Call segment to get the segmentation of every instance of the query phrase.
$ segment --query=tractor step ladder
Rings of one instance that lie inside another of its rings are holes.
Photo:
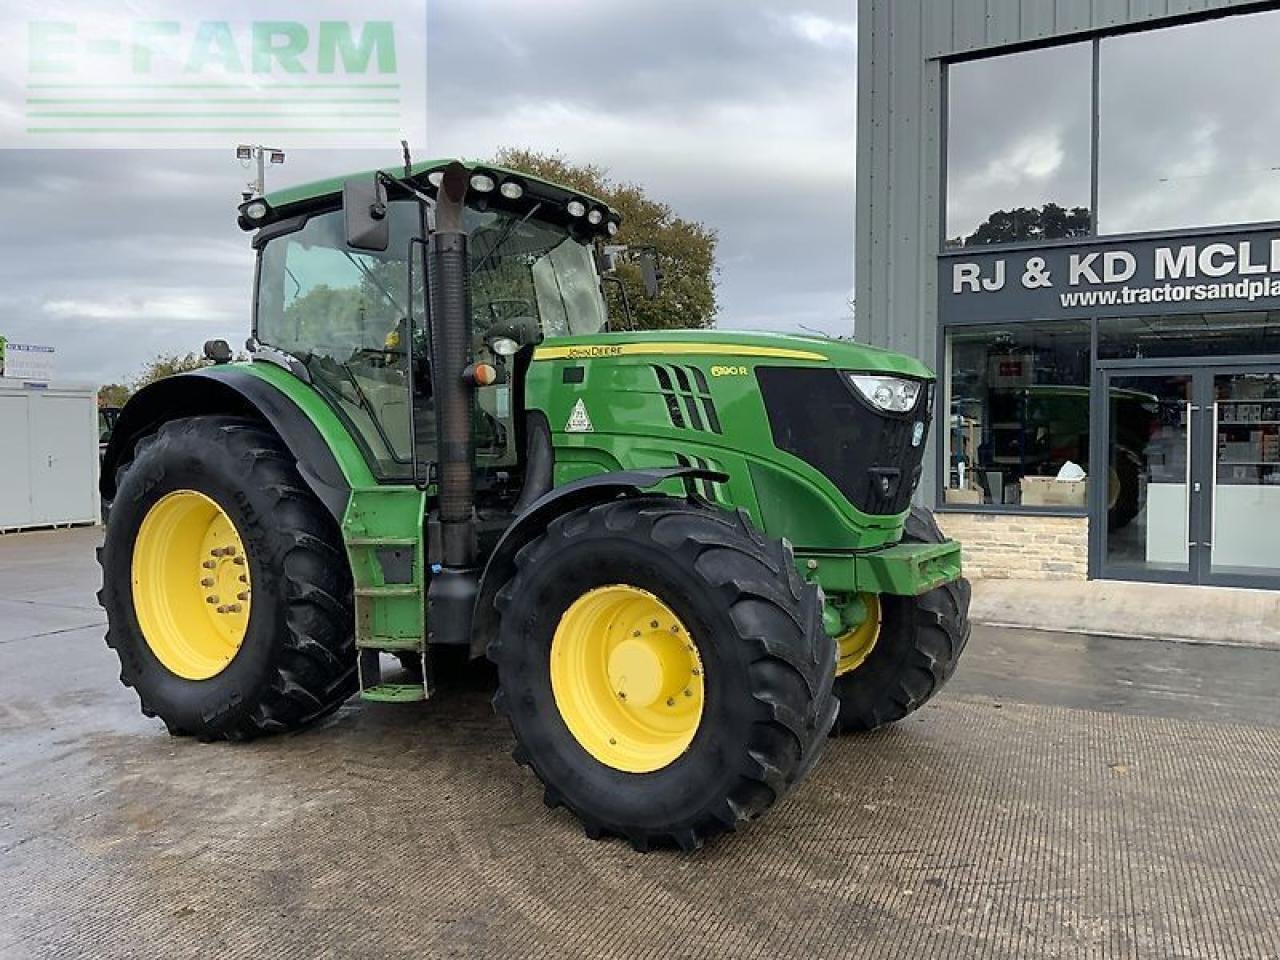
[[[343,534],[354,582],[355,630],[361,697],[367,701],[404,703],[426,700],[434,692],[425,645],[426,577],[422,528],[426,494],[414,488],[376,488],[354,490],[343,523]],[[381,659],[383,653],[416,656],[422,682],[384,682]]]

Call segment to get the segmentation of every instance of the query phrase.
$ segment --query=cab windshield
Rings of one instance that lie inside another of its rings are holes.
[[[390,203],[391,241],[385,253],[347,248],[342,210],[312,215],[299,230],[269,240],[261,252],[254,331],[260,343],[292,354],[306,365],[316,386],[345,417],[368,449],[372,465],[384,478],[408,477],[415,457],[421,462],[434,460],[428,337],[421,260],[413,263],[413,291],[409,287],[411,241],[419,232],[419,208],[414,200]],[[547,337],[599,332],[607,321],[592,249],[557,225],[537,220],[537,207],[525,215],[502,210],[467,210],[472,270],[473,353],[502,366],[508,359],[487,356],[490,340],[503,336],[527,347]],[[512,433],[510,396],[479,396],[482,422],[477,424],[479,456],[500,465],[515,454],[507,443]]]
[[[526,319],[545,337],[595,333],[602,329],[606,319],[591,247],[574,239],[561,227],[499,210],[479,211],[467,210],[467,224],[470,234],[473,312],[477,333],[494,324]]]

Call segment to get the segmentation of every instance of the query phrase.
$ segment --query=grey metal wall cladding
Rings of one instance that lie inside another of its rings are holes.
[[[1106,30],[1237,7],[1257,7],[1257,0],[1094,0],[908,0],[883,0],[886,5],[922,7],[925,12],[923,50],[925,57],[945,57],[970,53],[1006,45],[1032,42]],[[878,5],[882,0],[866,0],[865,5]]]
[[[1239,8],[1258,8],[1257,0],[858,0],[858,61],[857,206],[855,232],[857,338],[907,353],[933,364],[937,359],[937,264],[940,230],[943,128],[943,58],[997,51],[1001,47],[1089,35],[1133,25],[1154,26],[1160,21]],[[921,492],[925,502],[932,502],[932,470],[926,470]]]

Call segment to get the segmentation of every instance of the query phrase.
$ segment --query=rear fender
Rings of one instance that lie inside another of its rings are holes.
[[[272,428],[295,458],[302,480],[340,524],[352,490],[334,454],[313,422],[285,393],[262,378],[235,366],[215,366],[158,380],[135,394],[124,406],[104,454],[100,479],[100,493],[108,504],[116,495],[117,470],[132,458],[138,441],[156,430],[167,421],[203,415],[240,416],[265,422]]]
[[[483,657],[488,642],[496,635],[499,617],[495,604],[498,591],[516,574],[515,556],[521,548],[543,533],[553,519],[568,512],[621,497],[638,495],[668,480],[689,480],[702,479],[720,483],[728,481],[729,477],[721,472],[691,467],[675,467],[604,473],[578,480],[553,489],[532,503],[508,528],[490,556],[483,572],[472,619],[471,657]]]

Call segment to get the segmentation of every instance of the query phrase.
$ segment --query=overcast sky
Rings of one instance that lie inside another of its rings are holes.
[[[851,0],[809,0],[796,4],[734,0],[659,0],[642,4],[594,0],[430,0],[428,144],[414,144],[417,155],[487,157],[500,145],[563,151],[571,160],[604,164],[617,179],[640,182],[683,215],[701,220],[719,231],[721,328],[815,329],[848,334],[852,271],[855,110],[855,3]],[[238,346],[248,334],[252,259],[247,237],[234,226],[235,206],[246,175],[233,156],[234,136],[223,151],[0,151],[0,335],[57,347],[59,378],[103,382],[127,377],[156,352],[197,350],[205,339],[218,335]],[[385,151],[290,151],[286,166],[271,169],[270,187],[398,161],[399,145],[389,142]]]

